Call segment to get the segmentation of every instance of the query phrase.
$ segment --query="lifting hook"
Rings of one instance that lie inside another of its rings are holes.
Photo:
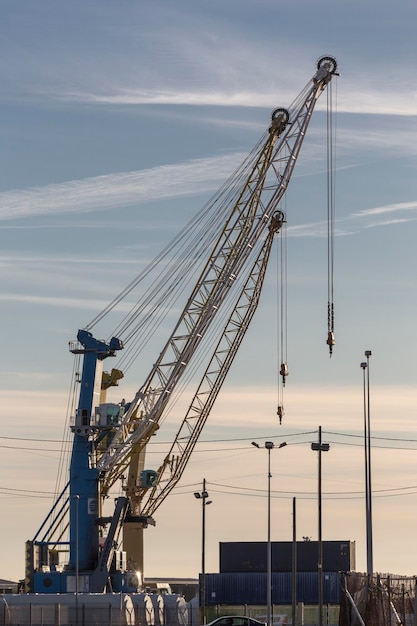
[[[286,363],[282,363],[280,369],[280,374],[282,377],[282,381],[284,386],[285,386],[286,378],[288,375],[288,367]]]
[[[330,357],[332,356],[333,348],[333,347],[336,343],[334,335],[335,334],[331,331],[329,331],[326,343],[329,347],[329,351]]]

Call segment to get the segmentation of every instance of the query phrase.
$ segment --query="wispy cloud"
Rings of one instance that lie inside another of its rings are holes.
[[[245,155],[235,153],[231,155],[195,160],[179,164],[162,166],[145,170],[99,176],[80,180],[75,180],[60,184],[55,184],[23,190],[4,192],[0,194],[0,220],[8,220],[40,215],[75,213],[82,213],[138,204],[164,198],[183,197],[209,191],[225,180]]]
[[[61,297],[50,297],[43,295],[24,295],[13,293],[0,293],[0,302],[16,302],[29,305],[39,304],[45,306],[54,307],[73,308],[78,310],[82,309],[95,310],[95,311],[103,309],[108,303],[107,301],[74,299]],[[124,310],[129,310],[129,307],[126,306]]]
[[[388,205],[375,207],[368,209],[363,210],[359,212],[352,214],[352,218],[359,217],[370,217],[382,215],[391,213],[395,213],[399,211],[413,211],[417,210],[417,200],[412,202],[395,203]]]
[[[76,87],[68,87],[73,81],[60,85],[59,81],[42,92],[44,98],[82,104],[128,106],[153,105],[241,107],[261,107],[288,106],[314,75],[316,69],[307,65],[304,74],[298,70],[295,74],[290,67],[281,67],[280,80],[271,81],[269,77],[275,72],[266,55],[259,59],[259,65],[253,64],[253,50],[251,62],[244,63],[241,58],[250,56],[246,49],[238,60],[233,53],[227,58],[228,72],[220,72],[219,68],[224,67],[224,57],[216,62],[212,57],[210,68],[199,67],[206,80],[195,81],[192,74],[183,73],[176,82],[155,70],[150,83],[148,73],[143,81],[137,73],[126,76],[125,80],[106,78],[100,81],[96,75],[94,80],[81,85],[79,79],[75,81]],[[397,80],[395,91],[385,88],[386,81],[370,84],[368,74],[360,73],[353,78],[335,78],[340,82],[337,106],[340,113],[400,116],[415,116],[417,97],[417,89],[404,80]],[[324,99],[318,101],[317,110],[325,110],[326,103]],[[38,99],[41,94],[34,94]]]
[[[351,235],[361,230],[398,224],[417,221],[417,200],[412,202],[398,203],[366,209],[336,220],[335,225],[335,232],[336,236],[344,236]],[[326,220],[318,222],[310,222],[288,227],[288,235],[295,237],[327,237],[328,229]],[[391,213],[391,218],[385,217]],[[412,215],[408,214],[412,211]]]
[[[275,33],[266,29],[261,33],[252,29],[248,38],[249,15],[237,15],[232,30],[227,20],[218,19],[200,7],[191,12],[167,5],[142,11],[135,6],[124,15],[100,8],[100,20],[93,19],[88,10],[84,16],[89,26],[83,33],[74,15],[66,14],[66,36],[62,36],[60,11],[49,10],[36,31],[19,29],[3,33],[8,54],[0,62],[4,78],[1,98],[17,100],[63,101],[73,103],[114,106],[169,105],[263,107],[288,106],[314,74],[317,57],[326,52],[317,49],[316,40],[306,37],[302,46],[299,38],[281,37],[277,40]],[[366,67],[348,42],[339,44],[341,73],[338,103],[339,111],[380,115],[414,116],[417,90],[409,78],[413,71],[407,58],[395,58],[395,62],[381,64],[367,57]],[[291,13],[291,8],[279,12],[271,3],[271,19],[285,19],[285,11]],[[318,11],[312,11],[309,19],[319,27]],[[74,33],[77,37],[77,47],[72,46]],[[326,107],[323,99],[318,104],[319,109]],[[281,59],[292,59],[284,64]],[[141,28],[135,27],[139,19]]]
[[[160,199],[184,197],[214,191],[230,174],[246,155],[235,153],[230,155],[194,160],[178,164],[165,165],[145,170],[106,175],[27,189],[0,193],[0,220],[7,221],[39,216],[73,214],[103,211],[124,206],[135,205]],[[397,203],[363,209],[336,221],[336,233],[340,235],[350,234],[360,229],[417,220],[417,201]],[[288,228],[288,235],[300,237],[327,236],[327,223],[318,221],[296,225]]]
[[[301,83],[293,89],[261,88],[254,85],[253,89],[241,90],[225,85],[223,89],[216,88],[210,89],[203,87],[193,91],[177,87],[172,89],[156,88],[149,90],[138,87],[119,87],[115,86],[106,92],[94,92],[90,90],[68,91],[60,94],[59,99],[74,102],[107,105],[180,105],[208,106],[259,107],[270,108],[278,102],[287,107],[304,85]],[[365,81],[358,89],[357,82],[352,90],[343,89],[343,95],[338,102],[338,109],[340,113],[404,116],[415,116],[415,103],[417,99],[417,90],[410,92],[407,88],[400,92],[384,92],[378,89],[371,90]],[[317,110],[323,110],[327,107],[325,102],[318,101]]]

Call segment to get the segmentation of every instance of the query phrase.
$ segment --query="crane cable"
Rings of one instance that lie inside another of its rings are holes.
[[[109,336],[121,337],[125,346],[119,367],[123,366],[125,372],[147,344],[165,318],[173,309],[180,296],[195,279],[197,268],[201,266],[201,259],[205,258],[207,249],[213,246],[219,235],[219,231],[223,224],[225,208],[237,200],[241,191],[242,184],[247,178],[265,143],[268,133],[266,131],[251,151],[217,192],[202,209],[163,250],[111,303],[88,324],[83,328],[90,330],[100,322],[129,296],[134,294],[134,290],[141,289],[139,299],[133,306]]]
[[[329,355],[331,359],[334,344],[336,343],[334,332],[334,244],[335,222],[335,143],[336,133],[333,129],[333,102],[332,83],[330,83],[327,92],[327,251],[328,273],[328,306],[327,315],[328,321],[327,338],[326,342],[329,348]]]
[[[277,414],[281,426],[284,413],[284,402],[283,398],[286,379],[288,375],[287,354],[287,338],[288,334],[287,319],[287,239],[286,220],[279,233],[280,241],[279,253],[277,253],[277,269],[276,274],[278,283],[277,288],[277,317],[278,315],[277,326],[278,330],[277,337],[277,354],[279,361],[278,392]],[[283,212],[286,216],[286,197],[284,198],[285,208]]]
[[[68,474],[70,462],[71,452],[70,445],[66,434],[68,431],[71,420],[71,416],[74,416],[76,412],[76,400],[78,396],[77,386],[79,382],[79,377],[81,357],[78,353],[73,362],[73,369],[71,379],[70,389],[68,395],[66,415],[61,443],[61,446],[54,493],[54,504],[58,499],[60,494],[66,481],[66,475]]]
[[[122,338],[125,348],[121,357],[120,367],[126,372],[154,335],[158,327],[172,310],[179,297],[192,281],[193,270],[198,266],[198,261],[205,250],[212,245],[218,231],[218,221],[224,217],[224,209],[240,191],[242,181],[246,179],[265,141],[266,133],[264,134],[243,162],[209,201],[200,213],[189,222],[172,242],[117,296],[97,315],[84,328],[89,331],[112,312],[138,288],[141,292],[140,299],[131,307],[129,311],[108,337],[115,336]],[[298,108],[305,98],[310,87],[308,83],[304,90],[292,104],[290,110]]]

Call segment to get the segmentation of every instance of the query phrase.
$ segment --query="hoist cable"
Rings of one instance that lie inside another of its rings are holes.
[[[212,246],[223,224],[225,211],[233,201],[238,199],[244,182],[248,179],[249,174],[263,147],[268,133],[265,132],[253,149],[230,177],[203,208],[162,251],[159,255],[144,268],[141,273],[85,327],[89,331],[125,300],[135,289],[142,288],[141,296],[109,336],[117,336],[123,340],[125,347],[121,360],[126,364],[134,361],[138,353],[144,349],[185,289],[191,284],[199,262],[209,246]],[[298,109],[310,86],[308,85],[290,106],[290,110]],[[156,275],[155,281],[151,278]]]
[[[287,339],[288,335],[287,312],[287,238],[286,223],[285,220],[278,235],[279,239],[279,246],[276,258],[276,279],[277,283],[276,290],[277,304],[276,302],[277,314],[277,399],[277,414],[281,425],[284,409],[284,391],[287,368]],[[284,206],[281,210],[286,216],[286,195],[283,200]]]
[[[287,363],[288,359],[288,325],[287,304],[288,300],[287,295],[288,290],[287,271],[287,234],[286,221],[283,225],[281,232],[281,248],[282,286],[282,318],[283,322],[282,324],[283,328],[282,332],[283,362]],[[284,201],[286,205],[286,197]]]
[[[287,297],[287,234],[286,223],[284,223],[280,233],[280,257],[281,293],[281,366],[285,373],[282,377],[281,386],[281,398],[278,410],[278,414],[280,423],[281,424],[284,411],[284,390],[287,374],[288,376],[288,356],[287,352],[288,344],[288,332]],[[284,201],[286,204],[286,199]]]
[[[126,288],[107,305],[85,328],[91,329],[114,309],[157,268],[161,267],[165,262],[165,282],[169,281],[171,264],[178,260],[179,251],[184,246],[184,242],[188,243],[187,249],[192,251],[196,238],[195,233],[206,233],[209,237],[213,227],[224,215],[224,208],[230,203],[231,197],[236,196],[241,188],[241,182],[246,179],[247,174],[264,143],[267,133],[264,133],[250,153],[210,200],[184,227],[180,232],[129,284]],[[134,307],[131,313],[124,319],[129,321],[130,315],[134,315]],[[119,326],[123,328],[123,321]]]
[[[142,289],[141,297],[119,324],[110,336],[117,336],[123,339],[125,347],[120,359],[125,372],[148,343],[165,318],[174,310],[175,303],[187,287],[194,282],[199,267],[206,257],[207,249],[212,247],[218,238],[224,224],[224,214],[228,207],[239,198],[243,183],[247,178],[265,143],[267,134],[265,132],[253,149],[235,171],[197,215],[185,226],[177,237],[150,263],[143,270],[86,328],[90,329],[100,321],[140,285]]]
[[[335,135],[333,127],[333,99],[332,84],[330,84],[327,93],[327,245],[328,279],[328,309],[327,313],[328,323],[328,337],[327,342],[331,357],[332,353],[332,348],[335,342],[334,337],[334,252],[335,218],[335,156],[334,152],[335,142]]]
[[[276,250],[276,270],[275,275],[276,289],[275,287],[276,295],[276,365],[277,387],[277,413],[279,416],[279,407],[282,406],[282,386],[280,373],[281,357],[281,330],[282,326],[281,319],[281,310],[280,299],[281,295],[280,282],[280,260],[281,246],[279,245]],[[281,240],[281,236],[279,234],[279,243]]]
[[[224,185],[222,189],[207,206],[208,210],[214,206],[214,214],[210,216],[210,211],[206,211],[209,217],[194,235],[192,242],[170,265],[158,281],[142,299],[125,319],[123,326],[118,327],[125,332],[130,328],[129,334],[123,337],[124,342],[131,342],[131,350],[125,350],[120,360],[124,363],[124,370],[136,359],[136,355],[147,343],[163,319],[172,311],[174,303],[188,285],[192,284],[192,280],[198,269],[200,261],[205,259],[207,248],[213,246],[217,240],[224,227],[224,214],[227,207],[233,202],[240,208],[234,219],[238,220],[243,202],[238,203],[243,183],[248,177],[253,167],[254,160],[258,160],[260,151],[265,141],[263,137],[263,142],[259,142],[250,159],[246,159],[244,166],[240,167],[235,177],[231,179],[228,186]],[[191,236],[196,228],[190,230]]]
[[[333,281],[334,259],[334,204],[333,171],[333,130],[331,88],[330,84],[327,93],[327,216],[328,238],[328,298],[329,302],[333,302]],[[333,330],[330,326],[328,330]]]
[[[68,430],[69,426],[70,417],[75,415],[78,379],[80,368],[81,357],[78,353],[73,362],[73,370],[71,378],[71,385],[68,396],[65,422],[59,459],[54,495],[54,502],[62,491],[62,486],[66,479],[66,475],[68,471],[70,452],[69,443],[66,434]]]

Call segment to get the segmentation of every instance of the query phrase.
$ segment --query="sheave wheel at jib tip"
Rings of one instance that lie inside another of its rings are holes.
[[[287,124],[289,121],[290,116],[288,110],[284,108],[277,108],[272,112],[271,117],[271,121],[275,120],[278,116],[281,116],[284,123]]]
[[[337,69],[337,63],[335,59],[333,57],[329,56],[322,56],[317,62],[317,70],[319,70],[325,63],[329,64],[329,70],[331,74],[335,73]]]

